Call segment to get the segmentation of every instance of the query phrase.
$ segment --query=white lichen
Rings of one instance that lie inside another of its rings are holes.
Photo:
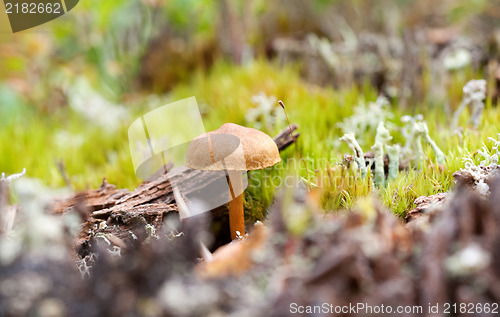
[[[340,138],[341,141],[346,142],[350,149],[353,151],[354,155],[354,159],[358,169],[359,169],[362,178],[365,178],[367,174],[367,169],[363,151],[357,141],[354,134],[352,133],[348,133],[346,134]]]
[[[256,128],[259,129],[265,128],[268,129],[272,129],[276,124],[280,124],[285,121],[284,113],[280,106],[277,103],[277,98],[274,96],[268,96],[263,92],[258,93],[258,94],[251,97],[251,102],[256,106],[248,109],[245,115],[245,120]]]
[[[479,80],[469,80],[463,88],[463,96],[462,101],[459,107],[455,112],[453,116],[451,127],[453,132],[458,126],[459,118],[464,109],[469,105],[473,108],[471,117],[469,121],[473,126],[476,130],[478,128],[481,118],[484,107],[483,101],[486,97],[486,80],[481,79]]]
[[[107,227],[107,225],[105,221],[103,221],[99,223],[99,230],[105,230]]]
[[[107,250],[110,254],[111,255],[115,257],[121,257],[121,248],[117,246],[113,246],[113,249],[111,250]]]
[[[107,131],[115,131],[122,123],[127,121],[129,117],[129,111],[122,105],[114,103],[105,98],[93,88],[86,78],[80,77],[65,88],[68,98],[68,102],[71,109],[86,118],[91,123],[102,127]]]
[[[94,236],[96,239],[99,238],[103,240],[108,246],[111,246],[111,241],[110,241],[105,233],[100,232],[94,235],[96,236]]]
[[[325,38],[320,38],[312,33],[307,36],[307,40],[312,49],[317,52],[319,56],[323,59],[330,69],[335,70],[340,62],[340,60],[333,48],[333,44],[329,40]]]
[[[417,143],[416,136],[417,132],[416,131],[416,124],[423,120],[423,115],[419,114],[413,116],[406,115],[401,118],[401,122],[405,124],[402,130],[402,133],[405,138],[405,144],[401,151],[403,155],[410,156]]]
[[[357,136],[361,136],[375,133],[376,129],[380,122],[387,122],[388,120],[394,118],[389,108],[389,102],[385,97],[379,96],[375,102],[370,102],[367,104],[362,101],[356,106],[354,108],[354,113],[338,125],[342,130],[344,134],[352,133]],[[358,141],[361,146],[366,145],[366,140],[360,139]]]
[[[384,126],[384,122],[380,122],[377,128],[377,133],[375,139],[375,143],[372,147],[374,154],[375,165],[374,180],[376,186],[381,187],[385,186],[385,173],[384,152],[384,148],[388,153],[390,164],[391,169],[388,176],[392,179],[397,177],[397,175],[399,168],[399,145],[394,145],[392,146],[388,144],[392,139],[388,129]]]
[[[157,296],[157,302],[171,313],[174,315],[187,315],[191,314],[200,315],[205,315],[210,308],[218,302],[220,294],[218,289],[210,284],[188,283],[184,280],[174,277],[174,278],[167,280],[162,286]]]
[[[374,154],[375,165],[374,178],[374,182],[377,187],[383,187],[385,184],[384,162],[384,155],[383,144],[381,143],[376,143],[370,148],[373,150]]]
[[[479,245],[474,243],[467,244],[467,246],[453,254],[453,255],[446,259],[445,266],[449,272],[453,275],[461,276],[465,276],[477,273],[483,270],[488,267],[491,261],[491,255]]]
[[[434,141],[432,139],[429,134],[428,128],[426,123],[424,122],[417,122],[416,125],[416,131],[417,135],[429,144],[434,152],[436,156],[437,163],[440,165],[444,164],[446,158],[444,154]]]
[[[89,277],[91,276],[92,264],[96,261],[97,257],[97,253],[91,253],[91,254],[85,257],[75,261],[76,266],[81,275],[81,278]]]
[[[59,195],[62,193],[52,191],[45,188],[41,181],[27,178],[21,178],[12,183],[13,187],[13,192],[19,202],[19,210],[16,216],[16,224],[12,229],[9,235],[0,235],[0,261],[4,264],[9,263],[15,259],[19,254],[24,253],[38,255],[48,258],[59,259],[67,256],[67,248],[65,242],[74,238],[68,236],[73,231],[75,218],[73,217],[64,217],[53,215],[48,212],[50,210],[49,206],[53,201],[53,195]]]
[[[400,150],[400,146],[397,144],[393,145],[386,145],[386,149],[389,159],[389,165],[388,178],[391,179],[396,179],[398,175],[399,169]]]
[[[427,124],[421,114],[418,114],[412,117],[407,115],[401,118],[401,122],[406,124],[401,131],[406,140],[404,146],[401,150],[401,156],[408,160],[415,161],[418,168],[422,168],[424,156],[424,152],[422,144],[422,140],[430,145],[436,157],[437,162],[440,166],[445,163],[446,158],[444,154],[430,136]]]
[[[153,238],[158,239],[160,238],[158,234],[156,232],[156,228],[151,224],[146,224],[145,227],[145,229],[148,234],[148,238]]]
[[[477,164],[473,155],[469,154],[465,156],[462,160],[464,163],[464,168],[460,169],[460,173],[465,173],[470,175],[474,182],[474,187],[478,192],[484,196],[488,196],[490,192],[487,182],[500,173],[500,167],[498,164],[499,149],[500,141],[500,132],[497,139],[490,137],[487,139],[494,144],[491,151],[485,146],[476,151],[479,156],[480,161]]]
[[[17,179],[25,175],[26,173],[26,168],[23,168],[22,172],[20,173],[10,175],[6,177],[4,172],[1,173],[0,181],[3,181],[9,183],[12,181]]]
[[[481,179],[477,184],[476,187],[476,189],[480,194],[484,196],[488,195],[489,191],[489,185],[484,182],[485,181]]]
[[[472,59],[471,53],[466,49],[464,48],[458,48],[450,52],[444,57],[443,62],[444,67],[448,70],[457,70],[465,67],[471,63]]]

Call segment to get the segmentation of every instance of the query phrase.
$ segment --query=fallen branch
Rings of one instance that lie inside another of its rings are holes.
[[[208,188],[213,180],[207,171],[190,169],[183,166],[169,171],[168,177],[165,173],[152,181],[144,182],[131,192],[126,189],[117,189],[115,185],[109,184],[105,178],[98,189],[77,193],[69,198],[54,202],[52,209],[54,213],[64,213],[74,209],[84,210],[83,214],[87,214],[77,245],[80,255],[84,254],[85,247],[93,236],[107,234],[115,236],[125,241],[130,240],[134,228],[138,223],[154,225],[158,230],[166,213],[178,211],[175,201],[170,179],[175,182],[181,182],[188,191],[185,195]],[[274,139],[280,151],[286,148],[294,142],[288,127],[279,132]],[[221,217],[226,211],[225,205],[211,211],[213,218]],[[299,128],[295,124],[290,127],[294,136],[297,139],[301,134],[294,132]],[[107,225],[100,225],[104,221]]]

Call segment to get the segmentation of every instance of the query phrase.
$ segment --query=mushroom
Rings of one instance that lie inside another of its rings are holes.
[[[226,176],[228,176],[229,194],[229,216],[231,237],[233,240],[239,236],[245,235],[245,230],[243,204],[243,192],[244,188],[243,179],[243,174],[249,170],[260,170],[275,165],[281,161],[276,143],[270,136],[258,130],[241,126],[231,123],[226,123],[218,129],[214,131],[208,132],[195,138],[188,146],[185,165],[190,168],[195,169],[213,171],[227,171]]]

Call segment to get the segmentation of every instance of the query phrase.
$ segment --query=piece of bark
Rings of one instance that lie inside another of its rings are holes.
[[[478,180],[474,178],[470,171],[466,170],[458,170],[452,175],[454,178],[458,186],[464,186],[467,188],[475,188]],[[483,175],[482,178],[485,183],[489,186],[492,184],[492,180],[497,176],[500,175],[500,166],[496,165],[492,165],[488,166],[478,166],[478,168],[482,170]]]
[[[443,203],[446,197],[447,197],[447,193],[438,193],[433,195],[427,196],[421,196],[415,199],[414,203],[415,203],[416,207],[407,213],[406,217],[406,221],[409,222],[416,219],[420,218],[425,215],[427,210],[432,207],[436,207]]]
[[[459,171],[461,170],[457,171],[452,175],[458,185],[463,185],[470,188],[471,187],[474,185],[474,179],[471,173],[467,171]]]
[[[290,133],[290,129],[292,130],[293,136],[294,136],[296,140],[300,135],[300,133],[296,132],[295,132],[298,128],[297,124],[292,124],[289,129],[288,127],[282,130],[279,134],[274,137],[274,140],[278,147],[279,151],[282,151],[293,143],[293,139],[291,134]]]
[[[75,206],[80,201],[84,201],[85,207],[91,211],[100,210],[115,205],[118,200],[129,193],[129,189],[117,189],[116,186],[107,182],[106,178],[104,178],[99,188],[95,190],[89,190],[77,193],[68,198],[54,201],[51,208],[53,213],[62,213],[71,207]]]

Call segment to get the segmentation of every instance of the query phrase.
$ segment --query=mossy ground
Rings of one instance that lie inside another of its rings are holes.
[[[290,121],[299,125],[301,136],[298,141],[300,151],[307,160],[310,182],[319,186],[321,204],[327,212],[350,206],[358,197],[368,195],[370,191],[376,191],[385,205],[397,214],[402,215],[413,207],[415,197],[448,191],[453,184],[452,173],[463,166],[462,157],[488,144],[487,138],[498,134],[496,123],[500,121],[500,110],[488,102],[478,131],[466,126],[469,114],[462,114],[460,124],[465,127],[463,138],[449,130],[450,116],[445,115],[444,103],[430,101],[416,108],[401,110],[396,100],[391,105],[394,116],[393,123],[401,127],[399,119],[402,115],[422,113],[429,126],[430,135],[447,156],[446,165],[439,167],[436,163],[431,147],[423,145],[427,157],[420,171],[413,167],[399,174],[398,178],[389,182],[385,188],[374,189],[368,180],[356,179],[354,170],[347,170],[339,165],[344,154],[351,154],[347,145],[333,141],[343,135],[337,124],[353,113],[353,108],[360,100],[373,101],[377,98],[377,91],[368,84],[347,89],[322,88],[305,83],[300,78],[298,69],[292,66],[282,67],[266,61],[258,61],[240,67],[220,62],[207,73],[196,73],[190,82],[178,85],[167,95],[155,98],[154,102],[144,96],[123,102],[130,111],[130,121],[122,122],[117,131],[109,131],[93,124],[66,106],[50,113],[34,110],[36,105],[29,105],[21,96],[11,95],[11,101],[19,105],[0,119],[0,170],[8,174],[20,172],[25,167],[29,177],[39,178],[50,187],[64,187],[64,181],[56,165],[56,161],[63,161],[68,175],[75,190],[98,187],[103,177],[117,186],[132,189],[141,182],[134,174],[128,146],[127,130],[132,121],[141,114],[174,100],[195,96],[202,112],[206,131],[215,129],[226,122],[248,125],[245,119],[246,110],[252,106],[251,97],[261,92],[285,101]],[[299,162],[296,150],[293,146],[282,152],[283,162],[274,167],[251,173],[250,185],[246,193],[247,215],[256,219],[264,216],[274,194],[287,175],[307,177],[304,166]],[[454,110],[461,99],[461,88],[468,80],[482,77],[469,71],[453,75],[446,97]],[[274,126],[262,129],[272,136],[287,126],[284,121]],[[399,130],[393,129],[391,133],[395,142],[403,144],[405,140]],[[365,139],[365,144],[373,144],[374,133],[356,137]],[[61,139],[61,133],[67,137]]]

